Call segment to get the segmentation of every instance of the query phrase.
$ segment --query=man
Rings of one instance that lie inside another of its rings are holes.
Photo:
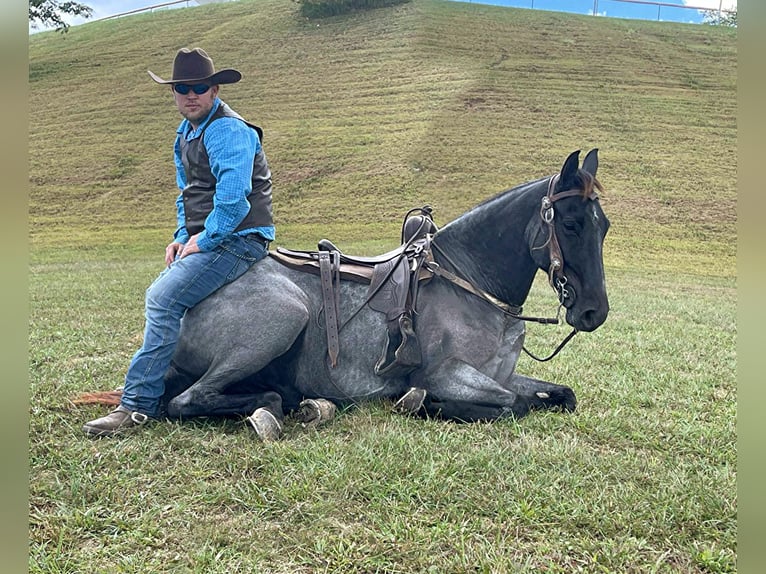
[[[201,48],[179,50],[175,57],[171,79],[165,81],[149,70],[149,74],[156,83],[170,85],[176,106],[184,118],[178,128],[174,147],[177,184],[181,191],[176,201],[178,224],[173,240],[165,249],[166,267],[146,291],[145,311],[146,321],[143,344],[132,359],[126,375],[120,405],[107,416],[86,423],[82,429],[90,436],[111,436],[142,425],[160,415],[160,400],[164,392],[164,376],[170,364],[179,336],[181,320],[185,312],[224,285],[234,280],[267,255],[269,242],[276,238],[272,216],[271,173],[261,144],[262,129],[247,122],[218,98],[219,85],[239,82],[241,73],[231,68],[215,72],[212,60]]]

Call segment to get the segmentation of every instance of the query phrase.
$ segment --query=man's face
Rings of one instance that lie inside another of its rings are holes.
[[[195,93],[202,90],[206,85],[202,83],[195,84],[174,84],[172,88],[175,102],[180,113],[196,127],[208,115],[212,108],[219,89],[217,85],[210,86],[204,93]],[[182,91],[188,92],[183,95]]]

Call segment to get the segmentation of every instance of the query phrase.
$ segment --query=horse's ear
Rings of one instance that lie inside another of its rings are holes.
[[[560,174],[560,178],[557,187],[563,189],[571,185],[573,182],[579,168],[579,158],[580,150],[576,150],[570,154],[564,163]]]
[[[582,165],[582,169],[587,172],[595,178],[598,167],[598,148],[593,148],[595,149],[590,150],[584,159]]]

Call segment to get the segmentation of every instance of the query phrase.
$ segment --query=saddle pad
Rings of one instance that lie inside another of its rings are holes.
[[[269,256],[289,268],[303,272],[308,272],[316,275],[320,275],[320,269],[318,259],[292,255],[285,252],[281,247],[276,250],[269,250]],[[348,263],[341,262],[340,269],[340,275],[342,279],[350,280],[364,284],[370,284],[374,269],[370,267]]]

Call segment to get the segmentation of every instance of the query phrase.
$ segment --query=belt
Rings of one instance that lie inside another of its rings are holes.
[[[266,249],[268,249],[270,242],[271,241],[265,238],[260,234],[258,233],[251,233],[246,235],[245,236],[246,239],[254,239],[261,243],[264,247]]]

